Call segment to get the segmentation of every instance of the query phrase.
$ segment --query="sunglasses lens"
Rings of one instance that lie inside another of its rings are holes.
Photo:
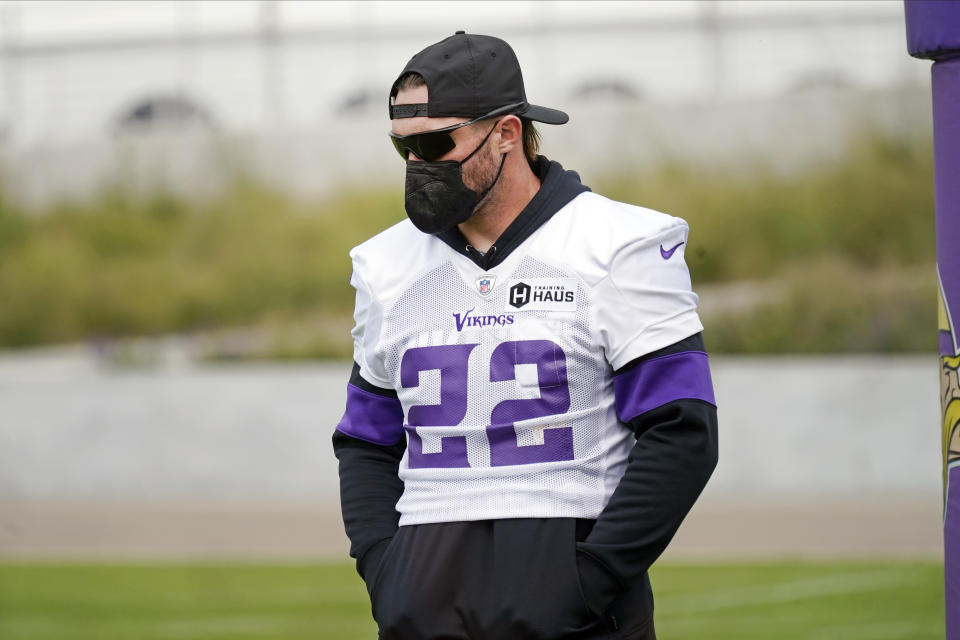
[[[453,149],[456,145],[451,136],[448,132],[432,132],[419,135],[418,146],[419,151],[416,155],[426,161],[435,161]]]
[[[429,132],[402,137],[390,137],[398,152],[404,159],[408,159],[408,153],[412,153],[423,161],[435,161],[453,149],[456,145],[448,132]]]
[[[394,146],[397,151],[405,161],[408,157],[408,151],[409,153],[408,145],[406,141],[400,138],[390,136],[390,139]]]

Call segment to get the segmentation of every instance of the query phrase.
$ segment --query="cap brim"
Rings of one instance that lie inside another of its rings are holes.
[[[529,105],[526,110],[517,114],[523,117],[532,120],[548,124],[560,125],[568,122],[569,118],[568,114],[562,111],[536,105]]]

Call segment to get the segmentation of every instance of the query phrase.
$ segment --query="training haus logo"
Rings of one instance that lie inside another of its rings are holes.
[[[574,280],[569,278],[539,278],[526,281],[518,281],[509,288],[508,301],[509,305],[519,310],[557,311],[576,310],[575,297],[576,285]]]
[[[514,307],[521,308],[525,305],[530,302],[531,286],[523,282],[519,282],[511,287],[509,291],[509,304]]]
[[[472,308],[462,314],[456,313],[452,314],[455,320],[457,331],[460,332],[466,327],[472,327],[501,326],[514,324],[514,316],[511,314],[487,315],[471,315],[474,309]]]

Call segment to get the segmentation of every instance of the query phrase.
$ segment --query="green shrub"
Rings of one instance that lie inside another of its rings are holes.
[[[648,175],[617,175],[596,185],[598,191],[617,199],[658,209],[686,219],[691,225],[690,244],[685,255],[696,283],[768,277],[799,261],[833,256],[866,268],[927,264],[935,258],[932,145],[925,143],[909,143],[873,135],[858,142],[839,162],[817,166],[795,175],[781,175],[759,165],[750,172],[704,172],[671,164]]]
[[[271,326],[265,353],[284,356],[349,355],[349,337],[336,338],[349,322],[353,298],[348,249],[403,218],[402,190],[396,184],[364,191],[346,190],[317,202],[299,202],[263,186],[239,179],[218,198],[200,203],[161,193],[139,199],[121,188],[107,189],[90,204],[66,203],[38,212],[24,212],[0,197],[0,348],[105,337],[119,337],[240,327]],[[934,275],[893,294],[859,289],[858,283],[876,273],[892,274],[934,261],[934,229],[931,146],[872,136],[853,147],[843,160],[787,176],[759,166],[753,172],[706,172],[671,164],[651,173],[615,175],[594,186],[599,193],[687,218],[692,229],[687,255],[696,288],[740,279],[774,280],[789,293],[781,302],[716,318],[711,325],[712,344],[725,351],[894,350],[926,349],[933,336]],[[295,340],[276,338],[289,328],[299,335]]]
[[[777,281],[777,290],[782,293],[773,300],[746,309],[729,311],[705,318],[705,338],[712,353],[820,353],[843,352],[933,352],[936,348],[936,276],[933,264],[925,268],[869,270],[839,261],[826,260],[806,265],[796,265]]]

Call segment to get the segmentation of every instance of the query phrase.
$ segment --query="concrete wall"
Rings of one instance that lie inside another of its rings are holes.
[[[338,480],[329,437],[343,410],[349,363],[227,366],[131,371],[104,369],[82,354],[72,357],[3,357],[0,365],[0,498],[35,499],[141,499],[227,501],[336,501]],[[716,358],[712,362],[721,421],[721,461],[707,492],[725,496],[838,496],[936,495],[940,494],[937,375],[934,357]]]
[[[82,349],[23,357],[0,357],[0,556],[182,558],[347,558],[348,544],[339,514],[336,462],[330,447],[330,433],[342,410],[349,364],[337,363],[294,366],[171,367],[139,371],[105,370]],[[936,361],[934,357],[714,358],[713,368],[721,422],[720,465],[668,550],[667,557],[789,556],[940,557],[942,548]]]

